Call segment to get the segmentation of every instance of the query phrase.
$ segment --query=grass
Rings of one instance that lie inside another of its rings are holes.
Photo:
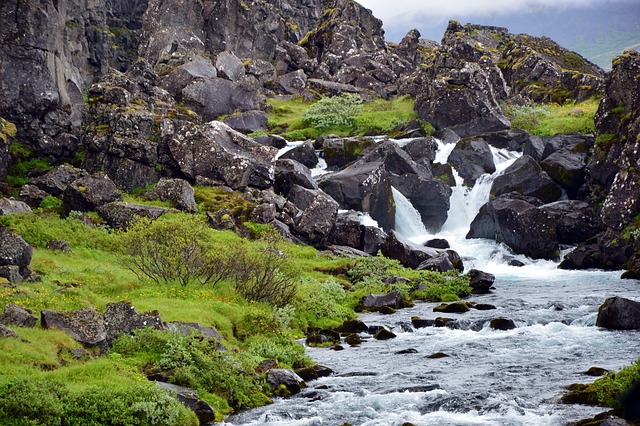
[[[535,104],[523,106],[512,106],[504,107],[505,113],[510,120],[512,127],[522,129],[532,134],[540,136],[551,136],[564,133],[570,133],[575,132],[588,134],[594,132],[594,117],[600,101],[596,99],[591,99],[580,103],[570,103],[562,105],[554,104]]]
[[[468,293],[468,283],[456,278],[433,279],[421,272],[406,269],[380,255],[364,261],[322,254],[313,248],[283,242],[278,246],[288,263],[298,274],[298,294],[289,305],[279,308],[267,303],[246,301],[237,293],[232,279],[225,279],[215,286],[194,284],[184,286],[177,282],[158,283],[137,278],[124,254],[123,231],[114,231],[102,225],[89,226],[73,214],[64,219],[50,209],[37,209],[35,214],[0,216],[0,224],[21,235],[35,249],[30,267],[42,280],[14,285],[0,284],[0,310],[10,302],[31,309],[37,317],[44,309],[73,310],[88,306],[103,312],[109,302],[128,301],[140,312],[158,310],[164,321],[196,322],[217,329],[227,350],[225,354],[214,351],[197,339],[150,331],[137,337],[123,336],[117,349],[99,358],[97,348],[88,348],[91,357],[78,359],[70,352],[82,346],[62,332],[53,330],[13,328],[23,340],[0,338],[0,417],[11,419],[16,407],[31,407],[23,398],[41,398],[43,405],[37,411],[19,414],[33,420],[45,412],[53,416],[38,421],[48,424],[71,424],[85,411],[95,424],[101,424],[95,408],[100,403],[91,396],[97,393],[114,401],[118,407],[136,404],[149,408],[149,412],[178,420],[161,424],[192,424],[193,418],[169,404],[159,412],[146,406],[164,398],[156,390],[148,389],[146,374],[153,372],[168,372],[176,383],[192,387],[215,408],[219,420],[232,411],[266,403],[272,395],[261,374],[255,373],[256,366],[265,359],[276,359],[280,365],[289,368],[311,363],[294,339],[302,337],[309,327],[335,327],[356,316],[354,308],[361,297],[368,292],[403,291],[408,298],[440,299],[455,290],[460,297]],[[233,207],[237,215],[244,215],[250,208],[237,193],[228,194],[207,188],[195,188],[200,210],[198,218],[205,221],[205,210],[222,206]],[[207,229],[206,238],[223,252],[241,241],[251,247],[262,242],[243,240],[232,232]],[[385,275],[403,276],[428,285],[430,294],[414,293],[408,285],[384,285],[382,279]],[[53,239],[65,239],[73,251],[61,252],[45,249],[46,243]],[[50,383],[60,391],[50,398],[42,398],[34,384]],[[168,213],[157,221],[182,222],[194,219],[185,213]],[[13,386],[23,391],[23,396],[12,394]],[[139,202],[139,197],[128,195],[127,200]],[[128,424],[130,420],[122,419],[120,424]]]
[[[301,98],[296,98],[289,100],[269,99],[271,110],[269,114],[269,132],[281,135],[289,140],[296,140],[313,139],[321,135],[334,134],[345,137],[350,136],[393,134],[396,129],[413,121],[418,122],[417,116],[414,110],[414,100],[410,95],[389,100],[378,99],[362,103],[362,112],[354,118],[353,125],[334,126],[318,128],[314,127],[303,120],[303,114],[316,102],[306,102]],[[427,123],[423,123],[423,128],[429,133],[433,132],[433,128]]]

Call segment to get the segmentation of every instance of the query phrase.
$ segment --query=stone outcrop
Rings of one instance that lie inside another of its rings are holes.
[[[84,212],[95,211],[106,204],[116,201],[121,201],[123,197],[114,183],[109,177],[103,174],[93,174],[76,180],[67,187],[63,195],[63,201],[66,212],[75,211]]]
[[[464,180],[466,186],[473,186],[478,177],[486,173],[493,174],[496,170],[489,144],[484,139],[464,139],[458,142],[448,158],[448,163],[455,167],[459,174]]]
[[[558,200],[562,193],[561,189],[548,175],[534,159],[524,154],[510,166],[499,176],[495,179],[491,189],[491,195],[498,196],[513,192],[527,196],[534,197],[548,203]]]
[[[186,181],[182,179],[177,179],[161,178],[150,193],[149,198],[153,200],[158,199],[162,201],[168,201],[177,209],[193,213],[197,212],[197,207],[195,199],[195,192],[192,186]]]
[[[162,215],[167,212],[166,208],[150,206],[138,204],[134,204],[121,201],[115,201],[102,205],[97,209],[100,215],[109,226],[115,229],[123,229],[128,227],[131,223],[131,221],[138,217],[144,217],[154,220],[158,218]]]
[[[146,327],[150,327],[159,330],[166,329],[158,311],[140,313],[128,302],[119,302],[107,304],[103,317],[105,328],[105,338],[107,345],[111,345],[114,339],[120,334],[125,333],[129,334],[135,330]]]

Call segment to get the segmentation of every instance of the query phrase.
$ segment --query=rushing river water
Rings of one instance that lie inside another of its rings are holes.
[[[331,367],[336,374],[308,383],[308,388],[298,395],[287,399],[276,399],[273,404],[235,415],[227,420],[229,425],[343,425],[401,425],[406,422],[418,425],[563,425],[601,412],[600,408],[560,404],[559,398],[570,383],[593,381],[583,373],[593,365],[614,370],[629,364],[640,356],[640,331],[606,331],[595,326],[598,307],[609,297],[615,295],[638,300],[640,293],[640,282],[619,279],[620,272],[582,271],[561,271],[552,262],[531,260],[511,254],[506,248],[485,240],[464,240],[468,224],[487,197],[494,176],[484,176],[473,189],[456,188],[452,197],[452,214],[438,237],[447,238],[464,259],[467,268],[474,267],[496,274],[495,288],[490,294],[474,296],[468,300],[495,305],[496,310],[475,310],[462,314],[445,314],[433,312],[434,303],[420,303],[391,315],[368,313],[359,316],[368,325],[384,325],[398,335],[393,340],[379,341],[366,334],[361,335],[366,340],[358,347],[345,346],[345,351],[335,351],[325,348],[308,348],[307,353],[317,362]],[[428,327],[415,330],[411,325],[411,316],[429,319],[445,316],[459,320],[462,329]],[[431,238],[418,224],[401,223],[400,227],[412,240],[419,242]],[[498,331],[488,327],[489,320],[499,317],[512,319],[518,328],[508,331]],[[515,154],[493,150],[499,173],[517,158]],[[415,217],[410,205],[396,195],[396,204],[403,222]],[[510,255],[526,263],[523,267],[507,266],[505,261]],[[442,162],[446,159],[448,146],[438,152]],[[435,353],[447,354],[445,358],[428,358]]]

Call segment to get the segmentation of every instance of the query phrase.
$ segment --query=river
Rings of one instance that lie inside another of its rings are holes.
[[[494,175],[484,175],[472,189],[456,186],[451,200],[452,210],[438,237],[447,239],[463,258],[467,269],[473,267],[496,274],[495,289],[489,294],[469,297],[470,301],[495,305],[495,310],[475,310],[462,314],[444,314],[433,312],[434,303],[420,303],[391,315],[372,313],[361,314],[359,318],[369,325],[383,325],[393,330],[397,338],[385,341],[378,341],[363,333],[365,340],[358,348],[344,345],[345,351],[335,351],[325,348],[308,348],[307,353],[317,362],[331,367],[336,374],[308,383],[308,388],[298,395],[287,399],[276,399],[273,404],[235,415],[226,420],[228,425],[398,425],[408,422],[418,425],[561,425],[600,413],[602,408],[560,404],[559,399],[568,384],[591,382],[594,378],[584,374],[592,365],[616,371],[640,357],[640,331],[610,331],[595,326],[598,308],[606,298],[615,295],[637,300],[640,295],[640,284],[636,281],[619,279],[620,272],[557,270],[555,262],[533,261],[522,256],[514,256],[507,248],[486,240],[464,240],[469,224],[482,204],[488,199],[488,189],[496,176],[517,158],[518,154],[495,149],[494,158],[498,169]],[[419,223],[406,223],[416,217],[411,205],[395,193],[399,226],[407,237],[419,243],[431,237]],[[461,329],[429,327],[416,329],[411,326],[412,316],[428,319],[444,316],[457,319]],[[518,328],[508,331],[493,330],[488,325],[490,319],[504,317],[514,321]],[[438,153],[440,161],[445,161],[451,146],[442,146]],[[508,266],[505,260],[515,258],[524,263],[522,267]],[[429,358],[434,353],[446,354],[444,358]]]

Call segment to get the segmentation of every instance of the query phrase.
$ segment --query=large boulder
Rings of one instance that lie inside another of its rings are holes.
[[[0,216],[4,215],[26,213],[32,213],[31,207],[25,202],[7,198],[0,198]]]
[[[231,81],[227,79],[219,78],[213,79],[198,79],[184,88],[181,93],[185,106],[191,109],[201,116],[204,121],[217,120],[220,116],[230,114],[238,110],[243,111],[259,110],[261,99],[254,87],[247,83]]]
[[[448,158],[448,162],[455,167],[459,174],[464,180],[465,186],[473,186],[478,177],[486,173],[490,174],[496,171],[492,153],[488,144],[484,139],[463,139],[458,142]]]
[[[582,243],[593,237],[602,230],[602,226],[597,218],[593,207],[586,202],[574,200],[565,200],[543,205],[539,207],[550,219],[556,222],[557,239],[559,243],[571,245],[575,244]]]
[[[315,167],[318,163],[318,157],[314,149],[313,145],[311,141],[306,141],[300,145],[286,152],[279,157],[281,159],[289,159],[297,161],[310,169]]]
[[[354,162],[361,157],[364,150],[373,144],[371,138],[348,138],[330,137],[320,137],[323,156],[329,170],[337,170],[341,169],[347,165]]]
[[[177,97],[184,88],[193,82],[198,79],[212,79],[217,78],[218,74],[216,69],[210,60],[199,55],[193,54],[187,56],[184,63],[171,69],[170,72],[164,71],[158,80],[158,85],[164,89],[174,97]]]
[[[41,323],[43,328],[53,328],[61,330],[77,341],[87,345],[100,345],[107,339],[107,331],[103,317],[98,311],[92,308],[83,308],[75,311],[63,311],[43,310],[41,313]]]
[[[322,178],[319,184],[324,191],[339,203],[340,208],[366,212],[385,230],[391,230],[395,224],[395,213],[390,175],[382,161],[374,162],[359,162],[350,166],[343,170]]]
[[[14,304],[7,304],[4,309],[4,310],[0,315],[0,324],[7,326],[15,326],[33,328],[37,322],[37,317],[33,315],[33,311],[27,308],[24,308]]]
[[[202,125],[186,124],[177,132],[169,143],[169,148],[181,171],[190,179],[194,179],[198,176],[222,180],[229,187],[239,190],[250,186],[258,188],[267,188],[273,184],[276,149],[259,144],[221,122],[213,121]]]
[[[616,330],[640,330],[640,302],[635,301],[619,297],[612,297],[605,300],[605,302],[600,306],[596,323],[597,326]]]
[[[103,316],[105,329],[105,339],[109,346],[119,334],[125,333],[129,334],[138,329],[149,327],[159,330],[166,329],[158,311],[140,313],[134,308],[130,302],[118,302],[116,303],[108,303]]]
[[[538,198],[544,202],[549,203],[558,200],[562,194],[562,190],[553,181],[534,159],[526,155],[523,155],[504,171],[504,173],[497,177],[494,182],[491,189],[491,195],[496,197],[511,192],[516,192],[524,195]]]
[[[275,368],[270,370],[267,374],[266,381],[277,394],[283,386],[286,389],[285,393],[289,395],[299,393],[306,385],[305,381],[294,372],[287,369]]]
[[[195,413],[199,420],[200,424],[208,424],[215,420],[215,410],[207,402],[201,399],[198,393],[188,388],[164,382],[154,382],[161,388],[175,395],[176,399],[189,409]]]
[[[265,132],[268,128],[268,115],[263,111],[254,110],[250,111],[245,111],[235,112],[224,119],[225,124],[229,125],[233,129],[245,134],[249,134],[260,130]]]
[[[71,183],[65,190],[63,197],[64,208],[67,212],[74,211],[87,212],[96,210],[100,207],[111,202],[118,201],[122,201],[123,197],[112,180],[107,176],[103,174],[93,174],[78,179]]]
[[[542,168],[552,179],[563,187],[571,198],[575,198],[579,189],[581,188],[585,181],[586,154],[578,152],[573,152],[567,149],[562,149],[547,156],[540,164]]]
[[[31,184],[52,195],[57,197],[62,195],[69,185],[81,177],[85,177],[88,173],[82,170],[68,164],[63,164],[46,173],[32,180]]]
[[[470,269],[466,275],[471,279],[469,284],[472,289],[473,293],[480,294],[488,293],[493,284],[495,280],[495,275],[475,269]]]
[[[176,179],[162,178],[155,186],[149,195],[150,199],[158,199],[162,201],[170,201],[173,206],[177,209],[193,213],[197,212],[197,207],[195,199],[195,192],[192,186],[186,181],[182,179]]]
[[[533,258],[555,259],[559,256],[556,226],[556,218],[549,215],[529,202],[525,197],[515,198],[507,194],[492,201],[483,206],[478,214],[471,224],[467,238],[488,238],[507,245],[517,253],[524,254]]]
[[[215,65],[219,76],[232,81],[239,81],[245,76],[245,68],[243,62],[231,52],[227,51],[223,51],[218,54]]]
[[[97,209],[100,215],[109,226],[115,229],[123,229],[128,227],[135,218],[140,217],[146,217],[155,220],[168,211],[166,208],[138,204],[134,204],[121,201],[115,201],[101,206]]]
[[[358,304],[357,309],[361,311],[379,311],[385,307],[389,307],[395,309],[399,309],[405,307],[405,302],[402,295],[399,291],[395,291],[385,294],[370,294],[363,297]]]
[[[27,267],[31,261],[33,250],[34,249],[19,236],[12,233],[12,232],[0,225],[0,266],[10,266]]]
[[[424,262],[441,255],[442,251],[416,244],[402,237],[396,232],[392,230],[387,237],[382,248],[382,253],[389,258],[398,260],[404,266],[410,268],[418,268]]]
[[[339,206],[337,202],[321,190],[313,190],[294,185],[289,195],[293,202],[301,211],[295,219],[294,231],[304,240],[318,247],[324,246],[335,224]]]
[[[274,188],[277,192],[287,196],[294,184],[309,189],[318,189],[318,185],[312,177],[309,169],[297,161],[290,159],[277,159],[275,166],[275,183]]]

